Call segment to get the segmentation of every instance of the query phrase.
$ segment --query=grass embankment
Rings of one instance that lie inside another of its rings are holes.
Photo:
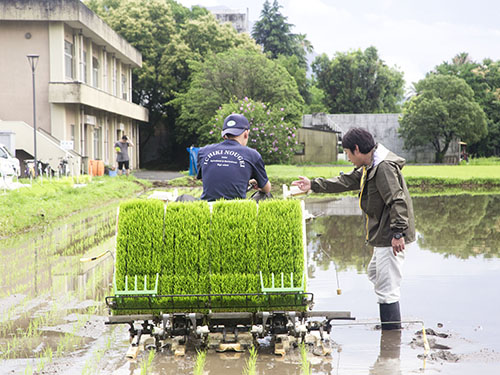
[[[148,187],[150,183],[130,177],[124,177],[113,178],[105,177],[95,177],[91,180],[87,177],[81,177],[77,186],[72,178],[67,178],[38,181],[34,182],[31,187],[25,187],[6,192],[0,196],[0,238],[9,236],[26,229],[47,224],[57,219],[70,215],[83,209],[100,206],[119,199],[131,197]]]
[[[496,158],[472,159],[469,164],[455,165],[406,165],[402,170],[410,190],[414,194],[454,194],[468,192],[500,192],[500,159]],[[322,177],[329,178],[337,176],[342,172],[347,174],[355,167],[351,165],[304,165],[300,166],[288,165],[270,165],[266,167],[268,175],[273,187],[272,193],[276,197],[280,197],[282,184],[290,185],[292,181],[297,180],[298,176],[305,176],[311,178]],[[202,182],[191,177],[185,176],[169,181],[170,186],[202,187]]]
[[[500,192],[500,163],[491,165],[476,165],[472,164],[460,165],[408,165],[404,167],[402,171],[408,186],[413,193],[439,193],[443,191],[451,192],[468,191],[491,191]],[[324,177],[328,178],[337,176],[342,172],[346,173],[350,172],[353,168],[352,166],[294,166],[272,165],[267,167],[267,171],[270,179],[276,188],[284,184],[288,185],[299,176],[305,176],[311,178],[320,177]]]

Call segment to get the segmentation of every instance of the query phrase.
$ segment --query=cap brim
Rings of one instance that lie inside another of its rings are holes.
[[[224,129],[221,133],[222,138],[223,137],[228,134],[235,135],[233,136],[238,136],[244,132],[245,130],[249,130],[247,129],[233,128],[229,128],[225,130]]]

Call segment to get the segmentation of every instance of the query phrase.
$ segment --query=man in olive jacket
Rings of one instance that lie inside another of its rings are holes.
[[[401,173],[405,160],[386,149],[382,144],[375,144],[372,134],[361,128],[352,128],[343,136],[342,145],[349,159],[357,167],[351,172],[331,179],[317,178],[311,181],[306,177],[301,177],[292,183],[303,191],[336,193],[353,190],[360,190],[359,197],[359,205],[365,215],[366,227],[366,242],[374,247],[373,255],[368,267],[368,278],[373,282],[380,307],[380,317],[382,322],[391,322],[382,325],[382,329],[401,329],[401,318],[399,305],[400,295],[400,288],[405,245],[415,241],[415,229],[412,202],[404,179]]]

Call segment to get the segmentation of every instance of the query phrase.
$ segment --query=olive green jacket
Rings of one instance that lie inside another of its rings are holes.
[[[412,202],[404,179],[400,171],[406,163],[404,159],[389,151],[382,145],[377,145],[374,153],[373,164],[367,167],[367,176],[364,188],[360,192],[360,207],[366,215],[366,240],[371,246],[382,247],[391,246],[393,233],[399,232],[404,234],[406,244],[415,241],[415,227]],[[317,178],[311,181],[311,189],[316,192],[336,193],[361,189],[362,166],[347,174],[343,174],[332,179]]]

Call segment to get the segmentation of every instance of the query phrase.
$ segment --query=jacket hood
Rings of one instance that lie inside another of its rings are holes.
[[[399,166],[400,170],[405,166],[406,160],[390,151],[386,147],[379,143],[375,146],[375,150],[373,156],[373,162],[372,167],[376,167],[381,162],[385,160],[393,163]]]

